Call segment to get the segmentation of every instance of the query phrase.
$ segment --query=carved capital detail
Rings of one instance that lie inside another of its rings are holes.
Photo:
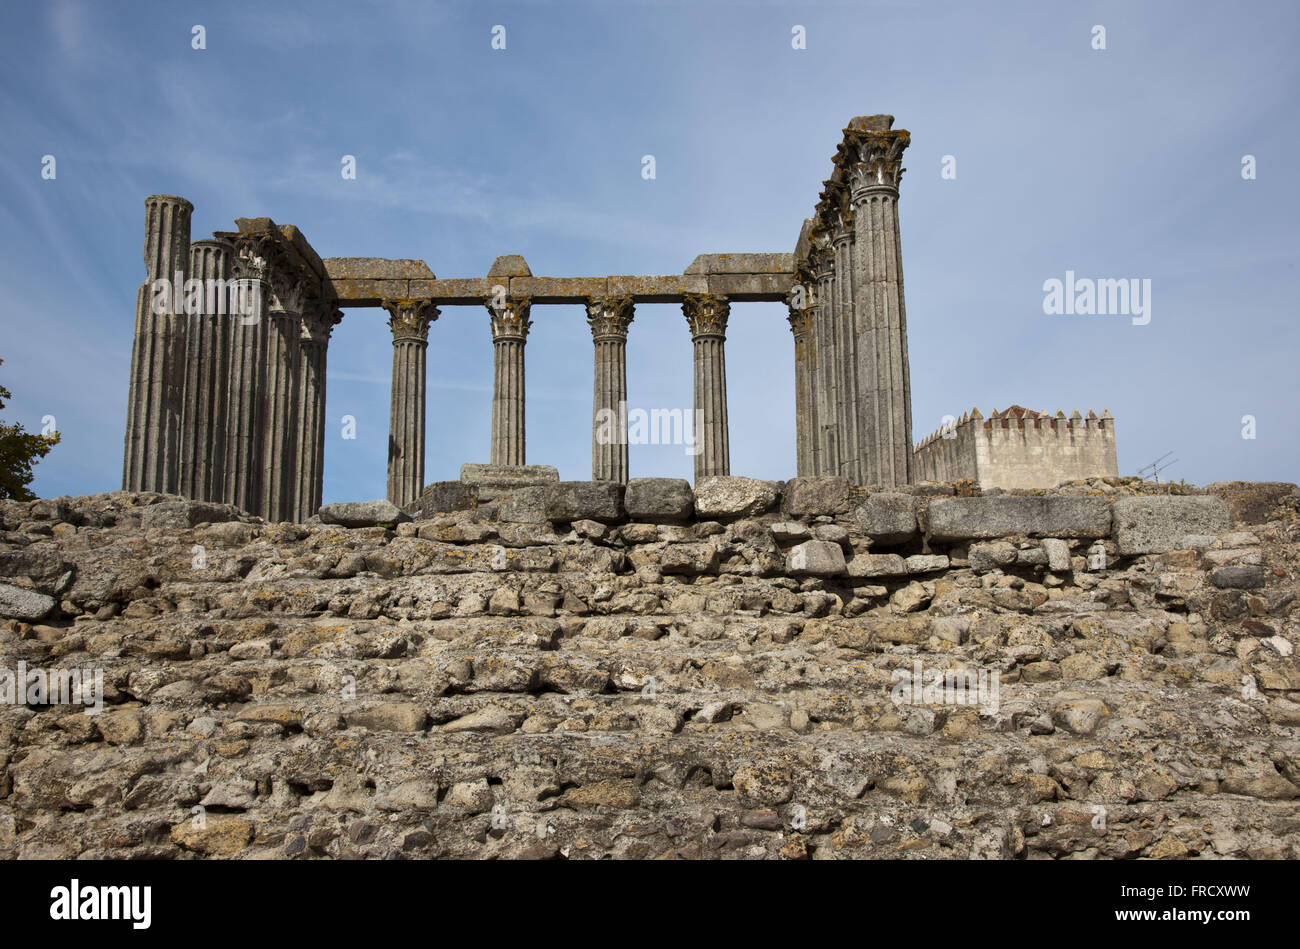
[[[633,298],[629,295],[602,295],[591,297],[586,304],[587,318],[594,340],[605,338],[613,338],[626,339],[629,327],[634,317]]]
[[[430,299],[384,299],[380,305],[390,314],[389,325],[395,343],[400,340],[416,340],[427,343],[428,326],[439,317],[440,312]]]
[[[883,188],[897,191],[905,169],[901,165],[903,153],[910,143],[910,134],[904,130],[882,131],[859,132],[852,138],[852,147],[848,153],[848,175],[851,183],[854,203],[862,203],[870,190]]]
[[[683,297],[683,311],[693,338],[708,336],[724,337],[730,310],[729,301],[724,297],[706,293],[685,293]]]
[[[337,309],[334,301],[312,300],[303,309],[300,340],[302,345],[323,347],[327,345],[333,329],[341,320],[343,316],[342,310]]]
[[[532,324],[530,318],[531,301],[527,296],[501,301],[494,299],[488,301],[486,305],[490,314],[493,340],[512,339],[525,340]]]
[[[787,319],[796,343],[800,343],[807,339],[811,332],[811,310],[796,308],[792,305]]]

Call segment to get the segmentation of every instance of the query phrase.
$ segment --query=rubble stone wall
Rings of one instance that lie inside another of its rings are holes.
[[[141,492],[0,504],[0,670],[19,671],[102,670],[102,711],[86,715],[87,688],[56,705],[17,691],[0,706],[0,855],[8,857],[195,857],[940,858],[1300,857],[1300,666],[1296,661],[1300,527],[1295,486],[1234,483],[1201,490],[1107,479],[1042,492],[961,497],[951,484],[873,492],[832,477],[776,482],[720,477],[686,481],[566,482],[525,488],[486,502],[445,492],[463,510],[410,517],[387,502],[327,506],[307,524],[270,524],[228,506]]]

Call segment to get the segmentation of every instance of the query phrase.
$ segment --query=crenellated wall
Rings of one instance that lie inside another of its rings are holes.
[[[1118,477],[1114,419],[1108,409],[1098,416],[1090,409],[1085,418],[1076,409],[1068,418],[1060,410],[1053,416],[1014,406],[1000,413],[995,410],[986,420],[976,408],[955,423],[930,435],[916,446],[913,456],[916,479],[944,482],[970,480],[985,488],[1021,489],[1054,487],[1065,482],[1093,478]]]

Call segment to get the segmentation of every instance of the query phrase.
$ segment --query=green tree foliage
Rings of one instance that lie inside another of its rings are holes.
[[[48,435],[29,435],[20,424],[9,425],[0,420],[0,499],[30,500],[36,496],[26,487],[34,477],[32,467],[39,459],[45,456],[60,439],[58,432]],[[5,400],[11,398],[11,393],[0,385],[0,409],[4,408]]]

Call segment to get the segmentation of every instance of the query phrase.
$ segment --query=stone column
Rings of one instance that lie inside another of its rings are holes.
[[[270,285],[272,297],[267,328],[265,414],[261,445],[262,480],[260,514],[270,522],[290,521],[294,518],[293,503],[297,482],[298,390],[303,286],[293,275],[273,273]]]
[[[150,195],[146,200],[145,281],[138,290],[124,444],[123,489],[175,493],[179,490],[180,423],[184,383],[183,366],[185,351],[184,285],[190,270],[190,225],[193,206],[187,199],[172,195]]]
[[[875,437],[863,445],[869,481],[893,486],[911,483],[912,452],[910,379],[897,207],[902,155],[910,140],[908,131],[892,130],[893,116],[872,116],[854,120],[846,132],[846,142],[851,148],[851,181],[855,231],[854,288],[858,318],[858,373],[861,417]]]
[[[332,330],[342,317],[341,311],[336,310],[332,301],[324,303],[317,301],[304,312],[300,344],[301,356],[299,364],[298,457],[294,509],[294,519],[300,523],[318,512],[322,499],[325,419],[327,346]]]
[[[790,312],[788,318],[794,340],[797,475],[804,478],[813,474],[812,444],[816,423],[815,406],[812,401],[809,381],[811,310],[806,284],[800,282],[798,296],[793,291],[788,302]]]
[[[817,424],[814,430],[814,473],[819,476],[837,475],[839,471],[840,447],[840,432],[835,409],[838,389],[835,367],[838,353],[834,345],[833,296],[834,256],[825,231],[818,230],[812,235],[809,265],[815,278],[814,303],[812,319],[812,334],[815,369],[810,378],[811,393]]]
[[[501,302],[488,302],[494,345],[494,386],[490,462],[495,465],[521,466],[525,464],[525,371],[524,346],[531,323],[529,316],[531,303],[528,297]]]
[[[185,383],[181,422],[180,493],[189,498],[220,502],[224,489],[227,395],[230,358],[229,350],[232,295],[228,287],[234,248],[228,240],[213,238],[191,243],[191,279],[200,282],[194,300],[200,304],[200,312],[187,314],[187,347],[185,363]]]
[[[588,322],[593,336],[594,352],[592,479],[626,483],[629,475],[629,457],[626,408],[627,392],[626,365],[626,343],[628,330],[634,314],[633,298],[628,295],[594,297],[587,304]]]
[[[250,513],[261,513],[261,439],[265,415],[266,357],[268,341],[268,321],[265,314],[267,294],[264,261],[259,251],[260,241],[238,241],[233,269],[238,289],[239,303],[230,322],[230,332],[224,485],[221,500]]]
[[[695,436],[698,452],[695,457],[695,479],[713,475],[729,475],[729,444],[725,360],[725,331],[731,305],[725,298],[710,294],[688,294],[683,295],[683,310],[691,332],[694,346],[694,378]]]
[[[831,242],[834,256],[833,295],[832,307],[835,344],[836,399],[835,408],[839,438],[839,470],[830,473],[861,483],[858,429],[857,339],[855,329],[855,308],[853,296],[853,214],[851,208],[842,205],[833,219]],[[842,197],[846,206],[849,196],[843,193]]]
[[[426,429],[426,351],[429,324],[438,318],[439,312],[430,300],[384,300],[382,306],[390,313],[389,325],[393,339],[393,355],[388,462],[387,497],[395,505],[402,507],[419,498],[424,488],[424,464]]]

